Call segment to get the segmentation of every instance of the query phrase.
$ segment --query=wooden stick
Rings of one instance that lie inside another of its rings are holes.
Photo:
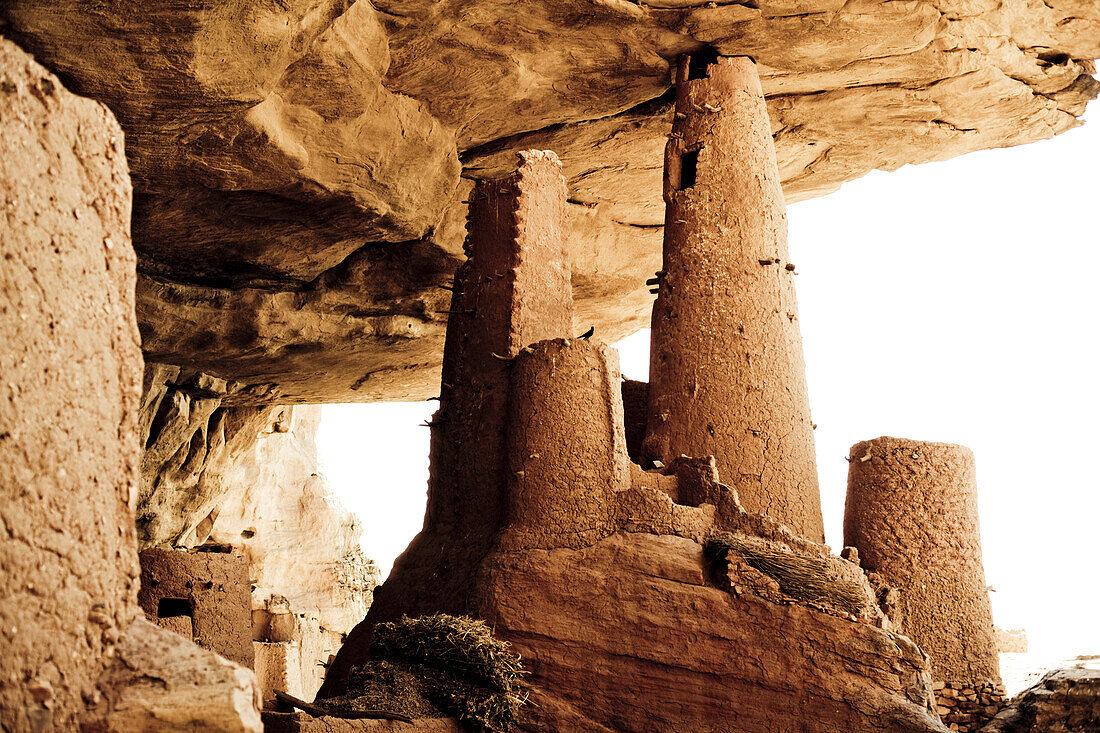
[[[347,719],[385,719],[409,723],[413,722],[411,718],[399,713],[380,710],[354,710],[337,706],[328,708],[304,701],[279,690],[272,690],[278,700],[291,706],[302,710],[313,717],[333,717]]]

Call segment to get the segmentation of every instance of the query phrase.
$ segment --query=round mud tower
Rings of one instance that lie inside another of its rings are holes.
[[[79,717],[98,694],[95,685],[123,632],[138,615],[136,536],[128,504],[137,480],[140,446],[136,431],[143,367],[134,306],[135,260],[129,237],[131,190],[122,145],[122,132],[105,107],[65,92],[59,81],[8,41],[0,38],[0,261],[0,507],[0,728],[4,731],[79,730]]]
[[[957,445],[882,437],[856,444],[851,450],[844,524],[844,545],[857,547],[863,568],[880,574],[886,582],[900,589],[899,605],[893,620],[931,657],[935,679],[976,684],[1001,680],[990,604],[984,576],[979,529],[974,455],[969,449]]]
[[[821,544],[824,536],[804,363],[793,282],[794,268],[788,261],[786,215],[768,113],[752,59],[720,57],[711,65],[688,59],[678,68],[676,117],[666,150],[664,195],[666,208],[663,272],[658,274],[658,296],[653,310],[648,422],[642,457],[669,463],[678,456],[715,457],[721,480],[735,487],[745,508],[785,524],[802,537]]]
[[[520,353],[512,367],[507,429],[508,441],[509,526],[506,543],[511,548],[586,547],[607,536],[614,530],[612,507],[614,493],[629,489],[629,459],[627,455],[617,352],[604,345],[585,340],[559,339],[540,343]]]

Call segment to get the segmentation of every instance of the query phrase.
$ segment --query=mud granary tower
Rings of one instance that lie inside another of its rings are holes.
[[[974,454],[964,446],[882,437],[853,445],[849,459],[849,477],[844,519],[844,545],[857,548],[862,565],[896,591],[896,598],[887,603],[891,620],[897,629],[914,640],[930,656],[940,710],[946,722],[955,724],[962,730],[978,730],[1004,700],[988,589],[984,574],[979,526]]]
[[[794,269],[788,258],[786,215],[767,110],[754,63],[750,59],[721,57],[709,66],[699,60],[678,66],[676,117],[666,150],[664,266],[657,279],[659,292],[653,311],[649,398],[644,457],[669,463],[679,455],[714,456],[721,478],[736,488],[745,508],[786,524],[801,536],[819,543],[824,541],[811,420],[793,283]]]

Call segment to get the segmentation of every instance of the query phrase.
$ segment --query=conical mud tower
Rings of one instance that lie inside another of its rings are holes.
[[[788,260],[786,214],[767,109],[752,59],[699,56],[678,68],[675,122],[666,150],[664,195],[666,208],[663,272],[658,273],[659,294],[653,310],[648,422],[643,457],[668,464],[680,455],[715,457],[720,478],[735,487],[745,508],[782,522],[807,539],[823,543],[824,537],[803,356],[793,282],[794,266]]]

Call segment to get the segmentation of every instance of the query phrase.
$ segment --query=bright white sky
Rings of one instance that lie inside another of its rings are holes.
[[[790,257],[798,266],[797,286],[828,543],[839,550],[849,445],[880,435],[962,443],[977,453],[984,560],[998,626],[1028,629],[1032,652],[1051,655],[1100,653],[1100,383],[1100,326],[1100,236],[1096,227],[1100,120],[1051,140],[1026,146],[977,153],[948,161],[869,175],[828,196],[790,206]],[[318,442],[324,469],[336,494],[364,521],[363,547],[385,572],[422,525],[428,465],[428,428],[422,426],[438,402],[325,406]],[[635,379],[647,377],[649,333],[645,330],[620,343],[623,373]]]

